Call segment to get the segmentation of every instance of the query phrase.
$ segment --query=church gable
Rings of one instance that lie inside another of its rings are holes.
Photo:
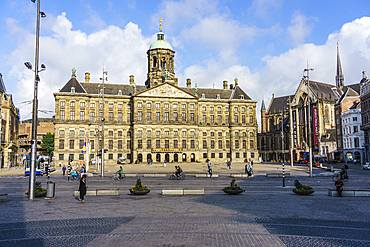
[[[136,95],[136,96],[155,97],[163,97],[180,98],[184,98],[195,99],[196,97],[185,91],[177,87],[167,83],[165,83],[157,86],[153,88],[151,88],[143,92]]]

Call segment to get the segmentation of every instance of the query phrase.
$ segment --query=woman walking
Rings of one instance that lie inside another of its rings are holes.
[[[86,182],[86,176],[82,176],[80,180],[79,190],[80,192],[80,197],[78,199],[83,202],[84,202],[84,197],[86,194],[86,187],[87,189]]]

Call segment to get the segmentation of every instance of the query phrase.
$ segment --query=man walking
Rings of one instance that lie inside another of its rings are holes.
[[[64,164],[62,168],[63,174],[63,176],[65,176],[66,166]]]
[[[344,186],[343,182],[342,182],[340,177],[338,177],[337,181],[335,183],[336,189],[338,193],[339,197],[342,197],[343,186]]]

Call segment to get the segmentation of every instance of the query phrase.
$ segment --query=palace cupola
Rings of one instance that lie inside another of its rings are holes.
[[[164,40],[164,34],[162,31],[161,26],[162,18],[159,20],[160,24],[160,28],[157,34],[157,40],[151,44],[147,52],[148,58],[148,71],[146,84],[147,88],[155,86],[165,82],[178,86],[178,80],[175,76],[174,67],[174,56],[175,52],[167,41]]]

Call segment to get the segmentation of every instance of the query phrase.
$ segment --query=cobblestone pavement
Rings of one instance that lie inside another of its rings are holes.
[[[60,175],[55,175],[51,178],[56,184],[56,198],[50,201],[39,197],[30,202],[24,193],[28,188],[28,178],[20,176],[0,178],[0,193],[8,193],[8,202],[0,203],[0,246],[166,246],[170,247],[181,246],[370,246],[370,224],[369,197],[347,197],[339,198],[327,196],[327,189],[334,187],[331,177],[309,177],[301,175],[299,168],[295,175],[286,179],[286,187],[282,188],[282,178],[267,178],[262,175],[257,175],[253,178],[237,179],[237,183],[247,191],[242,195],[232,196],[224,194],[221,189],[229,184],[231,180],[226,174],[217,178],[197,178],[188,175],[184,181],[172,181],[167,178],[142,178],[142,182],[151,188],[150,194],[143,196],[131,196],[128,190],[136,183],[136,178],[128,178],[124,181],[117,182],[108,177],[92,177],[87,180],[88,188],[119,188],[120,196],[86,197],[86,203],[81,203],[73,196],[73,192],[78,186],[78,181],[68,181]],[[185,188],[187,187],[205,187],[205,196],[161,196],[161,188]],[[346,188],[369,189],[370,173],[353,169],[349,182],[345,183]],[[299,196],[292,193],[294,179],[298,179],[302,183],[311,185],[315,189],[315,193],[309,196]],[[38,177],[45,188],[47,177]]]

